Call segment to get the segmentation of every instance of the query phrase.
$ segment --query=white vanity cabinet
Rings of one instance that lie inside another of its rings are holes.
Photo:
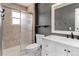
[[[50,41],[51,40],[46,40],[44,39],[42,43],[42,56],[53,56],[51,55],[55,56],[55,43]]]
[[[45,39],[44,37],[42,44],[42,56],[79,56],[79,41],[77,40],[65,39],[61,39],[57,38],[59,39],[55,39],[52,37],[50,37],[51,39],[47,39],[49,38]],[[52,38],[53,38],[54,39],[52,39]]]

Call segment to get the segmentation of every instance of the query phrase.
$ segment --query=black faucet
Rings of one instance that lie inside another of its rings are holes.
[[[67,35],[67,38],[69,38],[69,35]]]
[[[72,31],[71,34],[71,38],[74,39],[74,36]]]

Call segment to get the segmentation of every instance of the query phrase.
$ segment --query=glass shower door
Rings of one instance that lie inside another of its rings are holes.
[[[26,12],[21,12],[21,38],[20,42],[21,46],[21,55],[26,55],[25,49],[27,45],[32,44],[32,14],[30,14]]]

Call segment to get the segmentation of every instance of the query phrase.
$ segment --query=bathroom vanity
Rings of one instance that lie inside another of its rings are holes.
[[[42,56],[79,56],[79,40],[75,39],[68,38],[59,36],[51,35],[43,38],[42,47]]]
[[[79,56],[79,39],[78,41],[79,37],[79,4],[65,3],[61,3],[53,5],[52,6],[52,11],[51,9],[52,13],[51,18],[52,16],[51,20],[52,18],[51,23],[51,27],[52,33],[61,34],[62,34],[62,36],[53,35],[50,35],[43,38],[42,47],[42,56]],[[64,37],[63,35],[67,35],[67,37]],[[78,37],[75,37],[76,36]]]

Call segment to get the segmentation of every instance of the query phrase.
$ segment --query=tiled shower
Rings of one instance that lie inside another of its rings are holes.
[[[18,6],[20,5],[14,4],[0,4],[0,55],[8,56],[12,55],[11,56],[23,55],[27,53],[24,52],[24,50],[27,45],[32,43],[33,42],[33,38],[32,40],[33,37],[32,35],[33,33],[32,27],[33,28],[32,26],[33,14],[29,13],[26,11],[28,9]],[[4,8],[5,11],[3,11]]]

